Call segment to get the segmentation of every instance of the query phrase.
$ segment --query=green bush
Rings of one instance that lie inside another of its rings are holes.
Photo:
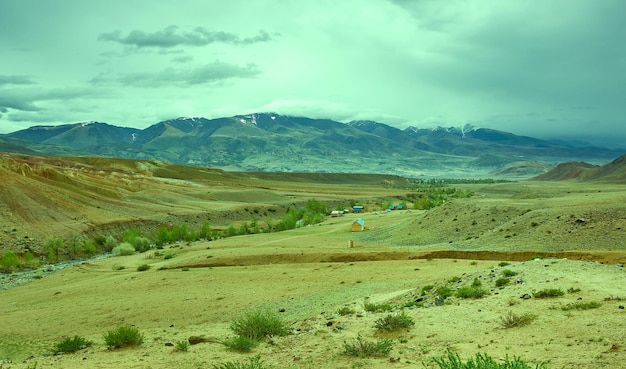
[[[563,290],[559,289],[551,288],[553,289],[544,289],[533,293],[533,297],[538,298],[544,298],[559,297],[564,295],[564,294]]]
[[[115,256],[125,256],[134,254],[136,250],[135,249],[131,244],[125,242],[120,244],[112,249],[112,255]]]
[[[263,363],[260,359],[260,355],[256,355],[258,356],[251,357],[248,362],[242,361],[233,361],[220,364],[217,365],[213,364],[213,369],[263,369]]]
[[[66,338],[60,342],[55,345],[53,349],[54,354],[63,353],[72,353],[83,349],[92,346],[93,342],[89,341],[82,337],[76,335],[72,338]]]
[[[343,354],[348,356],[363,357],[383,357],[388,355],[393,348],[393,340],[389,339],[381,339],[376,342],[364,340],[360,335],[350,342],[344,340],[344,349]]]
[[[104,336],[104,340],[108,348],[112,349],[131,346],[138,346],[143,343],[144,337],[137,328],[125,326],[122,326],[115,329],[107,332]]]
[[[356,311],[350,307],[348,306],[344,306],[337,310],[337,314],[338,314],[342,316],[354,314]]]
[[[117,245],[118,247],[118,241],[112,236],[109,235],[104,238],[104,240],[103,245],[106,251],[112,251]]]
[[[476,354],[475,358],[471,358],[464,362],[460,359],[459,355],[448,351],[448,354],[440,357],[433,357],[428,364],[425,364],[426,368],[453,369],[534,369],[548,369],[545,363],[536,364],[534,367],[528,364],[519,358],[515,357],[512,361],[507,358],[502,362],[496,361],[486,354]]]
[[[375,321],[375,328],[380,331],[393,331],[405,328],[410,328],[415,324],[414,320],[403,311],[401,313],[393,315],[391,314],[386,315],[386,316]]]
[[[500,278],[495,281],[496,288],[497,287],[503,287],[509,284],[510,282],[511,281],[507,278]]]
[[[20,261],[18,256],[11,251],[9,250],[10,251],[6,251],[0,260],[0,268],[7,271],[11,271],[12,269],[16,268],[20,265]]]
[[[235,336],[235,337],[227,339],[222,342],[225,346],[233,350],[243,352],[248,352],[257,347],[259,343],[257,340],[246,337],[240,336]]]
[[[503,270],[502,270],[501,274],[506,277],[511,277],[517,275],[518,273],[513,271],[509,269],[505,269]]]
[[[515,315],[512,311],[508,311],[507,315],[501,316],[501,321],[500,323],[503,328],[508,328],[519,327],[527,325],[537,318],[537,314],[525,313],[520,315],[516,314]]]
[[[150,242],[148,238],[144,237],[139,237],[135,238],[133,243],[131,243],[134,247],[136,251],[143,252],[148,251],[150,248]]]
[[[146,264],[142,264],[137,267],[137,271],[146,271],[150,269],[150,265]]]
[[[487,290],[484,289],[479,287],[469,286],[465,286],[458,289],[455,294],[457,297],[466,299],[469,298],[476,299],[481,298],[488,294]]]
[[[251,311],[239,318],[233,321],[230,326],[231,330],[236,334],[240,336],[256,340],[270,336],[284,336],[289,333],[289,329],[278,315],[278,314],[265,310],[259,310],[255,311]]]

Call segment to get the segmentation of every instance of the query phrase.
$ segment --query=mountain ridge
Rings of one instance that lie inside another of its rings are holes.
[[[469,124],[459,127],[441,127],[430,129],[411,127],[400,129],[379,122],[364,120],[344,123],[328,119],[318,119],[269,113],[254,113],[211,119],[200,117],[181,117],[158,122],[144,129],[121,127],[94,121],[53,126],[35,126],[0,136],[5,140],[19,139],[6,148],[21,146],[30,151],[40,152],[43,148],[33,149],[31,144],[52,145],[95,155],[133,159],[146,159],[163,160],[178,164],[206,166],[237,171],[340,172],[399,174],[405,176],[468,176],[475,172],[485,175],[496,173],[512,163],[523,161],[541,162],[553,165],[566,161],[607,162],[622,154],[622,151],[593,147],[582,148],[496,130],[477,127]]]

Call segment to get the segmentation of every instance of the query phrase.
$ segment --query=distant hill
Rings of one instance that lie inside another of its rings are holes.
[[[533,180],[548,181],[575,180],[588,181],[597,181],[617,183],[626,183],[626,155],[623,155],[607,164],[603,165],[594,165],[582,162],[570,162],[559,164],[553,169],[544,174],[534,177]]]
[[[161,160],[179,164],[212,167],[231,171],[274,172],[378,173],[415,177],[422,176],[457,177],[501,175],[506,176],[531,176],[545,172],[545,166],[552,166],[565,161],[583,161],[603,163],[623,154],[614,150],[590,147],[583,148],[471,126],[429,129],[410,127],[403,130],[375,121],[357,121],[343,123],[327,119],[315,119],[280,115],[272,113],[260,113],[213,119],[199,118],[180,118],[159,122],[142,130],[115,126],[100,122],[89,122],[50,126],[36,126],[2,136],[6,139],[20,139],[19,149],[8,145],[0,148],[4,151],[24,153],[41,152],[34,145],[52,145],[92,155],[145,160]],[[512,164],[521,170],[511,170]]]

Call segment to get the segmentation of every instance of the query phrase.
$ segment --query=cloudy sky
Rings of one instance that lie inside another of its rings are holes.
[[[96,120],[119,126],[143,128],[160,121],[181,116],[221,117],[256,112],[270,112],[339,120],[370,119],[401,128],[412,126],[423,128],[469,124],[537,137],[570,139],[578,137],[597,144],[626,146],[626,28],[623,24],[626,0],[366,0],[248,0],[244,1],[200,0],[157,1],[151,0],[0,0],[0,134],[38,125],[51,125]]]

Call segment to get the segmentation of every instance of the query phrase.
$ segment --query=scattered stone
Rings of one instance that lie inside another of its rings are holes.
[[[529,294],[524,294],[519,297],[522,299],[530,299],[533,297]]]
[[[618,308],[624,310],[625,308],[625,306],[623,305],[619,305]]]
[[[287,310],[284,308],[280,308],[279,311],[281,313],[285,312]]]
[[[174,345],[173,343],[169,342],[165,343],[165,346],[168,347],[173,347]]]

